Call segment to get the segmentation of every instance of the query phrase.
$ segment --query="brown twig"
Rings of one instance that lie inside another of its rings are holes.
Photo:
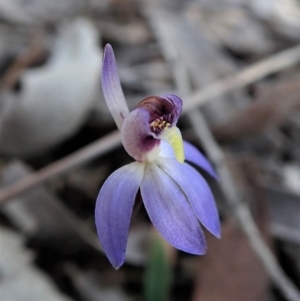
[[[13,88],[17,81],[18,81],[23,70],[40,60],[46,55],[46,51],[45,50],[40,43],[36,40],[34,40],[31,45],[23,50],[4,74],[1,79],[1,89],[9,90]]]
[[[264,91],[259,94],[256,101],[232,114],[229,119],[216,124],[212,129],[212,133],[218,142],[231,142],[245,137],[262,133],[266,130],[277,127],[283,124],[294,111],[300,108],[300,77],[296,77],[288,80],[276,81],[276,83],[266,87]]]
[[[261,234],[256,225],[252,217],[248,206],[242,201],[244,198],[243,194],[239,191],[234,182],[231,174],[227,166],[225,157],[221,149],[213,137],[201,113],[197,111],[194,111],[189,114],[191,122],[196,134],[201,140],[203,147],[210,155],[210,159],[214,164],[220,179],[220,185],[228,203],[234,211],[235,215],[248,238],[251,245],[265,267],[274,283],[281,291],[286,298],[291,301],[300,301],[300,293],[292,282],[287,278],[282,269],[278,264],[276,259],[264,241]]]
[[[230,76],[206,87],[186,98],[185,107],[184,106],[185,111],[190,111],[197,106],[203,105],[205,103],[210,99],[217,97],[231,91],[239,89],[244,87],[269,75],[275,73],[299,63],[300,59],[300,43],[298,45],[287,50],[285,50],[277,54],[271,56],[263,60],[248,67],[232,76]]]
[[[300,45],[274,55],[247,68],[233,76],[226,78],[204,88],[189,96],[185,97],[185,103],[184,112],[190,111],[194,108],[202,105],[209,100],[228,92],[238,89],[256,81],[274,72],[278,72],[295,64],[300,61]],[[116,131],[108,135],[72,154],[36,172],[13,185],[4,189],[0,193],[0,203],[5,201],[47,180],[56,175],[66,171],[76,166],[81,165],[105,153],[114,148],[118,147],[121,143],[120,136]]]
[[[7,200],[35,186],[40,184],[54,176],[62,173],[67,171],[71,168],[81,165],[91,160],[96,157],[104,154],[115,148],[120,145],[120,135],[118,131],[113,132],[83,148],[64,158],[55,162],[36,172],[31,174],[23,179],[12,185],[8,187],[3,189],[0,194],[0,204]]]
[[[246,203],[241,201],[246,198],[243,193],[236,186],[229,168],[228,167],[224,153],[214,138],[202,114],[199,110],[189,110],[193,106],[188,106],[188,116],[195,134],[202,143],[202,145],[210,157],[220,178],[220,186],[223,193],[228,204],[232,209],[234,213],[249,241],[251,246],[264,266],[270,277],[286,298],[290,301],[300,301],[300,293],[295,286],[289,279],[279,265],[275,257],[264,240],[252,217],[250,210]],[[226,80],[212,85],[218,88],[218,93],[227,92],[233,87],[238,88],[262,74],[266,74],[266,69],[270,70],[274,70],[274,65],[281,66],[285,60],[285,56],[280,55],[277,62],[272,59],[267,60],[249,68],[235,76],[236,81],[234,86],[230,79],[228,81],[230,89],[226,85]],[[175,81],[178,89],[184,94],[190,94],[191,92],[187,67],[178,59],[179,55],[176,53],[176,49],[171,44],[172,50],[171,56],[167,49],[163,47],[163,49],[166,59],[172,62],[174,66],[173,72]],[[300,47],[292,54],[298,54],[298,61],[300,57]],[[209,91],[213,94],[212,90],[203,89]],[[295,55],[293,59],[297,59]]]

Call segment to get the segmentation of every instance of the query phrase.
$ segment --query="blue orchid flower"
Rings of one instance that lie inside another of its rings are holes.
[[[97,199],[95,213],[95,221],[99,240],[111,264],[117,269],[124,263],[126,247],[131,217],[137,193],[140,190],[144,205],[151,221],[159,233],[172,245],[178,249],[192,254],[203,255],[206,251],[206,242],[200,223],[211,233],[216,237],[220,238],[220,223],[218,213],[211,190],[202,176],[191,166],[184,162],[185,159],[199,166],[212,176],[217,177],[211,165],[207,160],[193,145],[182,141],[181,134],[176,124],[182,111],[182,100],[177,96],[170,94],[149,97],[140,102],[136,108],[130,113],[120,84],[114,53],[110,44],[105,46],[102,70],[102,88],[107,105],[121,133],[123,146],[129,155],[134,158],[135,162],[122,167],[110,175],[101,188]]]

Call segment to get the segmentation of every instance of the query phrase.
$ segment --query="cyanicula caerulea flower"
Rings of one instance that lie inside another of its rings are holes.
[[[177,121],[182,110],[182,100],[174,95],[152,96],[142,100],[134,110],[130,112],[126,103],[120,83],[113,50],[110,45],[106,45],[104,53],[102,72],[102,88],[107,105],[121,133],[123,146],[129,155],[134,158],[135,162],[122,167],[112,173],[103,185],[99,193],[96,204],[95,215],[97,232],[102,246],[110,262],[117,269],[124,263],[126,246],[132,212],[136,197],[139,190],[149,217],[157,231],[173,246],[188,253],[203,255],[206,250],[205,238],[200,223],[216,237],[220,237],[220,224],[217,210],[211,190],[202,176],[191,166],[184,162],[185,159],[199,166],[212,176],[216,177],[213,168],[203,155],[193,145],[182,141],[181,133],[176,126]]]

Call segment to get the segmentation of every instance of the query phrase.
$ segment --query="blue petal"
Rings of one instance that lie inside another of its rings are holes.
[[[184,145],[185,159],[190,162],[196,165],[204,170],[214,178],[218,181],[218,177],[214,170],[214,169],[211,164],[205,156],[194,146],[188,142],[186,141],[183,142]]]
[[[119,129],[120,130],[123,119],[129,114],[129,110],[124,97],[123,91],[121,87],[115,58],[113,50],[111,45],[107,44],[104,50],[103,62],[102,69],[102,88],[105,99],[108,107]]]
[[[215,236],[219,238],[220,237],[221,229],[219,217],[217,208],[211,191],[208,185],[202,176],[192,167],[187,164],[181,164],[175,160],[169,159],[161,159],[158,164],[180,187],[186,195],[194,210],[198,218],[205,228],[209,231]]]
[[[205,253],[206,249],[206,245],[205,238],[198,221],[186,197],[182,192],[178,185],[162,170],[154,163],[148,163],[146,166],[144,177],[141,184],[141,193],[145,207],[154,226],[158,231],[170,244],[179,249],[189,253],[201,255]]]
[[[144,164],[142,163],[134,162],[117,170],[112,174],[111,174],[102,187],[97,198],[95,212],[95,219],[98,236],[102,246],[111,264],[117,269],[123,264],[125,257],[125,253],[129,228],[132,211],[136,195],[140,185],[144,172]]]

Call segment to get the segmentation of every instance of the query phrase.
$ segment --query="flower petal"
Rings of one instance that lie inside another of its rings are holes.
[[[150,123],[156,119],[161,118],[165,118],[165,121],[169,123],[171,126],[176,125],[177,121],[182,111],[183,102],[178,96],[171,94],[167,94],[160,97],[158,96],[151,96],[144,99],[137,105],[137,108],[143,108],[149,111],[150,115]]]
[[[214,170],[214,169],[211,164],[205,156],[194,146],[188,142],[187,141],[183,141],[185,156],[186,160],[192,163],[193,163],[205,171],[210,175],[218,181],[218,177]]]
[[[176,124],[181,113],[182,112],[183,102],[179,97],[173,94],[166,94],[160,97],[166,99],[173,104],[173,111],[172,113],[174,117],[173,116],[174,121],[172,124],[172,125]]]
[[[96,203],[95,214],[95,219],[98,236],[102,246],[111,264],[117,269],[123,264],[125,257],[125,253],[129,228],[132,211],[136,195],[140,185],[144,172],[145,165],[142,163],[135,162],[120,168],[110,175],[100,190]]]
[[[154,163],[148,163],[146,166],[144,177],[141,184],[141,193],[145,207],[153,224],[158,231],[170,244],[179,249],[189,253],[201,255],[205,253],[206,249],[206,245],[205,238],[197,219],[186,197],[182,192],[178,185],[162,170]]]
[[[105,47],[104,52],[102,70],[102,88],[105,99],[108,107],[119,129],[120,129],[123,119],[129,114],[129,110],[124,97],[123,91],[121,87],[115,58],[112,46],[108,43]]]
[[[124,147],[128,154],[138,161],[143,161],[148,160],[152,154],[155,159],[158,155],[159,151],[159,147],[160,140],[153,138],[153,135],[150,129],[149,120],[149,113],[146,109],[142,108],[138,108],[129,113],[129,114],[124,120],[121,129],[122,142]],[[153,151],[153,153],[150,152]]]
[[[179,164],[176,160],[168,159],[162,159],[158,161],[158,165],[177,183],[186,195],[194,210],[198,218],[205,228],[209,231],[215,236],[219,238],[220,237],[221,229],[219,217],[217,208],[214,199],[213,195],[208,185],[204,179],[194,168],[187,164]]]

